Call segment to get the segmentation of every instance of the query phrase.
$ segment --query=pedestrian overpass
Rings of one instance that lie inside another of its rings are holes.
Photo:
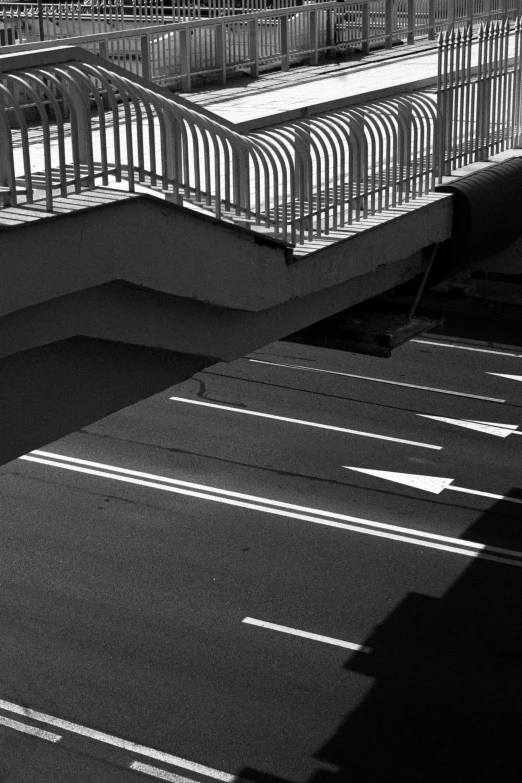
[[[458,200],[454,192],[437,192],[436,186],[455,180],[455,169],[487,164],[492,155],[512,157],[520,133],[520,27],[512,34],[503,27],[504,54],[484,79],[485,63],[471,37],[457,43],[468,59],[466,69],[454,66],[443,84],[437,71],[410,93],[393,89],[368,103],[352,101],[300,117],[290,116],[241,128],[223,116],[76,46],[58,46],[0,55],[0,83],[4,104],[0,122],[2,270],[0,361],[2,372],[0,395],[4,417],[1,459],[5,462],[176,383],[217,362],[231,360],[423,274],[437,261],[436,250],[446,247],[445,262],[470,245],[469,234],[459,237]],[[516,189],[520,171],[511,168],[500,173]],[[27,123],[24,103],[34,105],[36,122]],[[510,232],[493,250],[518,238]],[[456,52],[455,38],[444,44]],[[463,112],[473,104],[476,114]]]

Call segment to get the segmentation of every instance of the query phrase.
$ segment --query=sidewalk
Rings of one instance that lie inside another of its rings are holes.
[[[182,93],[185,99],[215,114],[216,118],[235,131],[243,133],[305,117],[437,85],[438,45],[432,41],[413,47],[406,46],[371,54],[356,61],[338,61],[328,65],[306,66],[283,72],[264,74],[256,80],[246,76],[235,80],[225,87],[210,86],[190,93]],[[471,67],[476,66],[478,57],[478,43],[473,43]],[[512,35],[509,41],[509,56],[513,56],[516,36]]]

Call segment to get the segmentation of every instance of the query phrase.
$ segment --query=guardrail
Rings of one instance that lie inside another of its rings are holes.
[[[72,37],[49,43],[49,45],[78,44],[90,51],[158,84],[190,90],[194,77],[210,77],[224,85],[229,74],[240,69],[249,69],[252,76],[257,77],[262,66],[279,67],[286,71],[293,62],[317,63],[321,55],[339,49],[358,49],[367,54],[371,45],[380,45],[391,48],[394,42],[402,41],[412,43],[419,38],[435,39],[437,33],[455,25],[463,12],[470,25],[485,19],[506,18],[521,11],[522,0],[432,0],[345,0],[345,2],[328,2],[215,18],[203,19]],[[37,44],[22,44],[19,51],[34,48]],[[10,45],[2,51],[15,51]]]
[[[522,45],[521,22],[519,17],[513,25],[509,21],[482,26],[474,40],[470,28],[441,35],[439,42],[438,81],[437,95],[439,124],[438,175],[439,181],[452,170],[510,148],[519,147],[522,128]],[[475,64],[472,56],[473,46],[478,50]]]
[[[180,204],[191,203],[217,216],[272,234],[294,244],[302,244],[429,193],[450,169],[518,144],[522,133],[521,91],[522,45],[520,19],[513,28],[507,23],[487,25],[473,42],[469,31],[441,35],[439,42],[439,87],[335,111],[241,135],[229,129],[171,94],[85,52],[76,63],[70,61],[75,50],[61,49],[59,61],[26,69],[11,55],[9,69],[0,74],[0,190],[5,201],[16,205],[18,198],[31,203],[39,189],[50,212],[55,193],[62,195],[123,179],[131,192],[141,184]],[[28,100],[37,107],[42,130],[38,143],[32,143],[22,106]],[[37,55],[42,63],[53,55],[46,49]]]

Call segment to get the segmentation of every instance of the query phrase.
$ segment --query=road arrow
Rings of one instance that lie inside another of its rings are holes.
[[[342,466],[343,468],[373,476],[419,489],[435,494],[439,494],[445,489],[453,490],[458,492],[476,495],[519,504],[522,504],[522,499],[518,499],[491,493],[455,486],[451,485],[454,479],[450,478],[428,476],[424,475],[369,469],[365,469],[348,466]]]
[[[416,414],[421,417],[443,422],[489,434],[504,438],[508,437],[511,434],[522,434],[515,431],[518,429],[518,425],[505,424],[472,420],[462,420],[445,417],[421,414]]]
[[[504,374],[488,372],[487,374],[494,375],[500,377],[506,378],[519,381],[522,381],[522,375],[518,375]]]

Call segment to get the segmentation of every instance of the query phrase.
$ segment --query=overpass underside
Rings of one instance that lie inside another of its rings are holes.
[[[355,109],[345,137],[340,134],[341,118],[327,118],[322,128],[316,121],[242,136],[182,100],[72,47],[0,60],[5,102],[10,108],[0,122],[1,191],[5,206],[0,211],[1,250],[0,361],[3,422],[0,461],[5,462],[170,386],[217,362],[232,360],[425,273],[435,250],[454,236],[454,194],[433,192],[433,171],[420,165],[431,157],[416,148],[412,159],[405,147],[405,137],[382,131],[379,142],[389,164],[383,178],[382,167],[369,187],[367,163],[375,154],[364,146],[364,117]],[[27,128],[19,108],[21,93],[33,96],[40,113],[41,127]],[[405,134],[411,143],[429,144],[430,133]],[[423,98],[421,116],[431,116]],[[406,107],[408,116],[416,116],[411,101]],[[51,108],[56,123],[47,119]]]

